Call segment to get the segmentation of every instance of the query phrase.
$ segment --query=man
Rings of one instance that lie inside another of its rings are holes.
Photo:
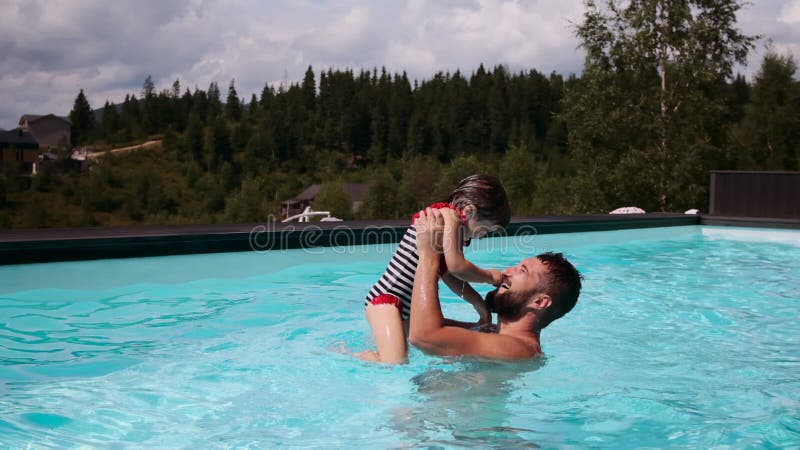
[[[546,253],[524,260],[517,266],[504,270],[501,285],[493,294],[494,308],[499,320],[499,329],[497,333],[483,333],[451,325],[443,317],[438,294],[438,277],[443,231],[450,221],[441,211],[428,208],[421,213],[416,223],[419,259],[412,295],[409,336],[410,342],[427,353],[444,356],[474,356],[492,359],[515,360],[534,358],[541,355],[540,331],[550,323],[570,311],[577,301],[581,287],[581,274],[560,254]]]

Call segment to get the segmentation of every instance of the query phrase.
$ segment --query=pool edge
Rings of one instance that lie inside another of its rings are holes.
[[[106,228],[72,228],[9,230],[0,231],[0,265],[121,258],[246,251],[263,251],[311,247],[322,247],[399,242],[408,224],[407,220],[381,220],[375,221],[322,222],[304,224],[283,224],[279,223],[155,226]],[[507,235],[565,233],[695,225],[701,225],[701,216],[667,213],[628,215],[591,215],[571,216],[515,217],[507,228]]]

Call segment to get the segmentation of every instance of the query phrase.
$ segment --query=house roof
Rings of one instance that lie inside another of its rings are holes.
[[[344,185],[352,202],[363,201],[364,198],[368,189],[368,184],[349,183]],[[319,193],[321,186],[320,184],[312,184],[293,199],[287,202],[292,202],[312,201]]]
[[[46,117],[54,117],[63,120],[71,125],[71,121],[68,117],[62,116],[57,116],[51,113],[52,114],[40,115],[26,114],[22,115],[19,121],[19,125],[26,121],[29,123],[31,123]]]
[[[38,143],[30,133],[17,128],[17,129],[6,131],[0,131],[0,146],[14,146],[23,147],[38,148]]]
[[[306,201],[313,200],[320,191],[321,185],[319,184],[313,184],[303,191],[294,198],[295,201]]]

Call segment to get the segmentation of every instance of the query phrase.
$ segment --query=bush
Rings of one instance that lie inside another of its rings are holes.
[[[230,222],[237,223],[258,222],[262,222],[268,219],[270,212],[267,199],[264,192],[264,188],[262,180],[258,179],[247,179],[242,184],[241,188],[236,194],[229,198],[225,208],[225,219]]]
[[[531,206],[535,200],[536,191],[537,173],[534,154],[523,147],[513,146],[507,151],[502,160],[500,166],[500,177],[506,189],[512,209],[513,215],[527,215],[533,212]]]
[[[50,164],[42,164],[41,169],[38,174],[32,177],[32,188],[38,192],[49,192],[51,188],[53,176],[52,175],[53,169]]]
[[[6,199],[6,184],[5,177],[4,175],[0,175],[0,207],[6,206],[5,205],[7,200]]]
[[[407,160],[404,164],[398,195],[398,209],[401,215],[406,214],[411,214],[441,199],[434,197],[435,187],[439,178],[440,166],[438,162],[432,158],[428,157],[426,158],[416,158]]]
[[[362,206],[360,210],[360,216],[366,219],[391,219],[401,217],[398,208],[398,188],[396,180],[385,167],[374,172],[369,182],[369,186]]]
[[[487,173],[489,167],[480,161],[474,156],[459,156],[453,160],[450,164],[445,166],[441,171],[441,175],[434,191],[434,197],[437,201],[441,201],[445,200],[461,180],[471,175],[481,173]]]
[[[315,198],[313,208],[320,211],[329,211],[334,216],[346,220],[352,219],[352,201],[343,182],[334,182],[332,183],[325,183],[320,187],[320,191]]]

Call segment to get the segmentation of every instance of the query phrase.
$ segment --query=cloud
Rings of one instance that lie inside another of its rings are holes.
[[[482,62],[489,68],[502,63],[514,71],[534,68],[543,72],[580,73],[583,57],[569,22],[579,21],[583,10],[582,0],[541,0],[519,1],[493,0],[396,1],[314,0],[163,0],[152,2],[83,0],[13,0],[0,17],[0,128],[12,128],[22,113],[68,113],[79,90],[83,88],[93,108],[101,107],[105,101],[120,102],[127,93],[139,94],[144,78],[150,74],[158,89],[166,89],[178,78],[184,87],[205,89],[214,80],[224,89],[235,78],[238,94],[246,99],[262,90],[265,83],[298,82],[309,64],[318,72],[330,68],[368,69],[385,67],[392,72],[406,71],[411,79],[429,78],[437,71],[461,71],[468,75]],[[798,0],[761,0],[740,13],[742,28],[749,33],[769,34],[779,50],[798,50]]]
[[[748,67],[739,69],[752,81],[759,69],[763,58],[770,43],[773,49],[782,54],[792,54],[795,58],[800,57],[800,27],[796,26],[800,18],[800,0],[759,0],[759,2],[745,6],[739,13],[739,27],[749,35],[758,35],[762,38],[750,54],[748,58]]]
[[[800,23],[800,0],[795,0],[788,3],[783,6],[779,19],[780,22],[789,24],[793,24]]]

